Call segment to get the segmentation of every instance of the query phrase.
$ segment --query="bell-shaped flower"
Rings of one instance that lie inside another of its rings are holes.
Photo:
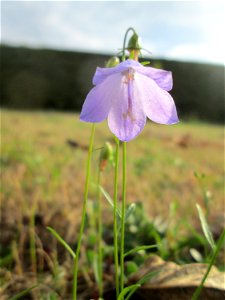
[[[151,120],[157,123],[170,125],[178,122],[176,109],[172,96],[168,93],[172,88],[172,76],[171,72],[150,67],[146,67],[134,60],[126,60],[115,67],[109,68],[97,68],[93,80],[94,88],[88,94],[83,105],[80,117],[81,120],[87,122],[101,122],[108,117],[108,125],[113,134],[120,140],[126,142],[135,138],[143,129],[146,123],[146,116]]]

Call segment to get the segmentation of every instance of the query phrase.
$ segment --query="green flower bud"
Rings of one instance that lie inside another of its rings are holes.
[[[112,57],[106,62],[105,67],[108,68],[114,67],[118,65],[120,62],[119,58],[115,56]]]
[[[139,36],[135,33],[133,33],[133,34],[129,40],[127,48],[129,51],[134,50],[141,50],[140,40]]]

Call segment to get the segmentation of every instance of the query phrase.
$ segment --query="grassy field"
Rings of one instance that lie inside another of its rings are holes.
[[[19,258],[27,253],[18,254],[16,249],[25,249],[24,233],[31,216],[34,212],[36,222],[42,225],[37,233],[42,243],[49,242],[49,235],[45,231],[45,226],[49,225],[54,228],[70,243],[74,241],[79,223],[84,191],[85,169],[91,125],[79,121],[78,115],[69,113],[41,112],[25,112],[2,110],[1,115],[1,209],[2,232],[1,239],[1,254],[6,257],[13,247],[13,255],[18,274],[22,273],[25,266],[21,264]],[[142,202],[147,215],[153,219],[159,216],[166,221],[169,217],[169,213],[172,202],[177,208],[172,221],[177,222],[184,220],[200,228],[195,204],[199,203],[205,210],[206,199],[208,201],[209,221],[215,231],[223,226],[224,198],[224,130],[222,126],[211,125],[194,122],[182,122],[173,126],[157,125],[149,122],[139,137],[127,145],[128,160],[127,197],[127,202]],[[96,180],[100,149],[106,141],[110,141],[114,147],[114,141],[106,122],[97,125],[92,168],[92,183]],[[114,171],[112,166],[108,166],[104,174],[103,185],[108,194],[113,195],[113,177]],[[95,189],[91,188],[89,199],[90,204],[95,200]],[[104,205],[106,216],[110,215],[110,205],[105,200]],[[206,175],[200,180],[195,176],[194,172]],[[118,192],[121,199],[121,184]],[[16,240],[17,246],[13,245]]]

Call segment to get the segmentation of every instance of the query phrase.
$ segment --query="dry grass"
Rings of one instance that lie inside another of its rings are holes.
[[[86,124],[79,121],[78,116],[72,114],[50,113],[44,113],[40,112],[34,113],[2,111],[2,188],[1,192],[3,209],[11,211],[13,222],[20,219],[22,211],[30,208],[35,201],[44,212],[48,205],[51,205],[53,210],[59,207],[73,219],[73,214],[78,215],[81,207],[85,174],[85,162],[87,154],[85,149],[88,145],[90,130],[90,124]],[[197,171],[206,174],[205,184],[213,196],[213,212],[220,211],[223,201],[223,127],[201,124],[189,124],[183,123],[173,126],[163,126],[148,123],[144,130],[138,138],[128,144],[128,175],[127,196],[128,202],[137,201],[143,201],[149,213],[153,215],[159,214],[163,215],[167,213],[169,204],[172,200],[179,202],[179,212],[185,215],[192,211],[196,202],[202,203],[202,195],[201,190],[193,173]],[[105,140],[113,141],[106,123],[97,125],[95,148],[101,147]],[[113,172],[112,168],[108,168],[105,174],[105,189],[112,194],[112,180]],[[93,175],[96,170],[99,151],[95,151],[93,163]],[[72,147],[68,144],[68,140],[77,142],[77,147]],[[14,212],[15,203],[18,208]]]

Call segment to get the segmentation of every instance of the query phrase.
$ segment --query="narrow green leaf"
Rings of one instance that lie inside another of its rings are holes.
[[[95,279],[98,286],[99,286],[100,280],[99,272],[98,259],[97,255],[95,255],[93,261],[92,267],[94,272]]]
[[[125,300],[129,300],[130,298],[133,294],[138,288],[139,287],[148,281],[153,277],[162,271],[152,271],[154,272],[150,272],[143,276],[137,283],[138,286],[139,284],[139,286],[135,288],[131,291],[130,291],[128,295],[125,299]]]
[[[27,295],[30,291],[38,286],[37,284],[35,285],[31,286],[33,287],[28,288],[16,295],[9,300],[15,300],[19,299],[23,296]]]
[[[102,186],[99,186],[100,190],[105,197],[106,199],[113,208],[114,208],[114,204],[112,199],[108,193],[106,192]],[[121,217],[121,212],[119,208],[117,206],[117,214],[119,217],[120,219]]]
[[[208,225],[205,217],[201,208],[197,203],[196,205],[198,212],[202,228],[204,234],[208,242],[212,249],[215,249],[216,246],[214,241],[213,236]]]
[[[126,222],[131,214],[132,214],[136,207],[136,205],[137,204],[134,203],[130,204],[125,214],[125,224]],[[121,228],[121,223],[119,223],[118,230],[117,228],[118,232],[120,232]]]
[[[142,285],[138,284],[134,284],[132,285],[131,285],[123,289],[119,295],[118,300],[123,300],[125,295],[130,292],[134,289],[136,289],[140,287]]]
[[[145,61],[140,63],[144,66],[150,64],[150,62],[149,61]]]
[[[76,254],[75,253],[72,249],[66,242],[54,229],[48,226],[47,229],[47,230],[51,232],[51,234],[53,234],[56,238],[65,248],[71,255],[74,259],[76,258]]]
[[[136,204],[135,203],[131,203],[128,208],[125,215],[125,223],[127,221],[129,217],[134,211],[136,207]]]
[[[124,258],[125,257],[129,255],[137,252],[141,250],[147,250],[149,249],[158,247],[157,243],[156,245],[144,245],[136,247],[133,249],[132,249],[124,254]]]

